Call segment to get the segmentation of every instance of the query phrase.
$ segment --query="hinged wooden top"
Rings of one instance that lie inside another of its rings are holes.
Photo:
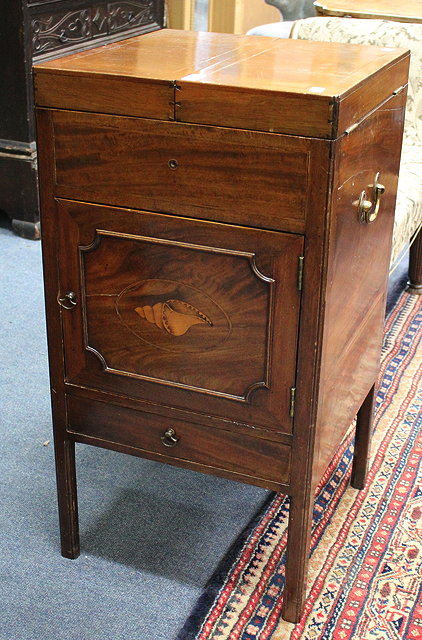
[[[393,91],[407,83],[409,53],[399,49],[224,34],[163,30],[91,50],[35,65],[35,93],[37,106],[61,108],[153,118],[328,138],[335,138],[392,95]]]

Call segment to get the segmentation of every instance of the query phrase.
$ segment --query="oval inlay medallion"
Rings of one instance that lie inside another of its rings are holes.
[[[118,295],[116,302],[116,311],[123,324],[141,340],[162,350],[191,353],[213,350],[222,345],[230,335],[232,329],[230,319],[218,303],[202,290],[187,284],[167,279],[149,279],[132,283]]]

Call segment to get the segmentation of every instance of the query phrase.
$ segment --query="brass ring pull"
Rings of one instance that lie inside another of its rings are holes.
[[[373,187],[372,202],[366,199],[366,194],[365,190],[362,191],[358,200],[353,202],[353,205],[358,208],[359,221],[362,223],[367,224],[373,223],[376,219],[378,215],[380,204],[381,195],[385,192],[385,187],[379,181],[380,173],[378,172],[375,177],[373,185],[369,185]]]
[[[64,297],[58,299],[58,302],[64,309],[69,310],[73,309],[76,305],[77,304],[76,297],[75,293],[71,291],[66,293]]]
[[[161,440],[164,446],[169,447],[171,448],[176,446],[179,441],[180,438],[176,436],[174,429],[170,428],[166,430],[164,434],[161,438]]]

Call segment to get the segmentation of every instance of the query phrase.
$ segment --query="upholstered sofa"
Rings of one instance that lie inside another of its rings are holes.
[[[404,135],[395,218],[391,264],[391,270],[395,267],[410,243],[409,276],[409,290],[413,293],[422,293],[422,114],[422,24],[402,23],[387,21],[344,18],[332,18],[314,17],[288,23],[284,22],[261,26],[251,30],[250,34],[285,37],[288,29],[290,37],[300,39],[345,42],[407,48],[411,50],[411,61]]]

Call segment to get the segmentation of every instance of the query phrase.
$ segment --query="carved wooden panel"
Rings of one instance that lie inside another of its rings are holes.
[[[204,406],[223,415],[223,409],[235,418],[274,429],[290,431],[288,411],[289,389],[294,385],[296,340],[300,295],[297,289],[297,265],[302,246],[302,237],[147,213],[91,206],[89,222],[86,216],[88,205],[60,204],[64,264],[61,274],[61,297],[69,291],[76,293],[76,308],[62,311],[65,333],[67,378],[70,382],[107,390],[109,386],[136,397],[147,397],[147,388],[155,387],[155,396],[181,407]]]
[[[161,21],[161,14],[154,0],[122,0],[113,2],[101,2],[91,3],[86,8],[81,7],[73,9],[61,8],[49,12],[44,15],[34,15],[31,21],[32,43],[34,56],[58,49],[62,49],[77,44],[86,43],[100,37],[108,36],[132,29],[150,26],[155,23],[158,27]]]
[[[85,284],[87,347],[100,358],[105,370],[245,401],[255,388],[268,386],[269,371],[268,352],[268,331],[272,323],[271,303],[273,280],[260,272],[256,267],[253,254],[161,239],[99,231],[93,245],[81,248]]]

